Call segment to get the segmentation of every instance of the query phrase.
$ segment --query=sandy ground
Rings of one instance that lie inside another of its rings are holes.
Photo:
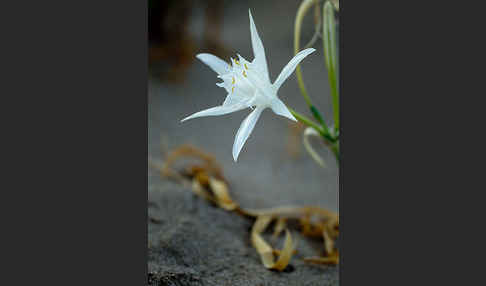
[[[224,169],[225,176],[230,183],[232,196],[244,208],[259,208],[286,205],[315,205],[337,211],[338,201],[338,171],[331,153],[327,149],[321,152],[329,166],[325,169],[319,168],[303,150],[298,136],[297,144],[300,155],[294,156],[287,151],[292,141],[290,121],[267,110],[263,113],[240,155],[237,164],[233,161],[231,150],[235,134],[241,122],[250,110],[243,111],[223,116],[202,118],[180,123],[182,118],[197,111],[221,104],[225,96],[224,90],[216,86],[216,74],[199,61],[195,61],[188,72],[186,80],[182,85],[168,84],[154,77],[149,77],[148,94],[149,156],[161,160],[161,143],[165,142],[172,148],[185,143],[192,144],[213,154]],[[156,172],[149,171],[149,215],[153,220],[149,221],[149,285],[338,285],[338,267],[312,266],[306,265],[294,258],[288,271],[279,273],[264,269],[249,241],[249,231],[252,221],[216,208],[191,194],[189,190],[160,178]],[[265,47],[271,80],[275,79],[280,71],[293,56],[293,26],[299,1],[234,1],[225,5],[225,12],[223,41],[228,48],[249,60],[253,59],[249,30],[248,7],[252,9],[253,17]],[[315,104],[319,110],[330,117],[331,107],[321,42],[313,46],[318,50],[305,59],[302,66],[306,85]],[[295,109],[309,115],[304,100],[300,94],[294,73],[279,91],[279,97]],[[201,9],[194,11],[191,32],[198,36],[204,23]],[[320,246],[301,238],[299,250],[315,255]],[[309,15],[304,28],[302,43],[312,36],[312,23]]]

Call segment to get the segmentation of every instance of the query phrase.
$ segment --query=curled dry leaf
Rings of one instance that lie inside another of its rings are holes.
[[[278,218],[276,223],[274,229],[273,237],[275,238],[279,236],[282,231],[286,228],[286,218]]]
[[[339,255],[337,250],[330,255],[325,257],[313,257],[303,258],[304,262],[318,264],[328,264],[335,265],[339,264]]]
[[[294,245],[289,231],[286,228],[286,235],[283,249],[280,252],[279,258],[274,262],[274,254],[275,250],[265,241],[261,235],[264,232],[268,225],[273,219],[272,217],[268,216],[259,216],[256,220],[253,226],[251,234],[251,240],[253,245],[259,254],[262,262],[266,268],[273,269],[281,271],[285,269],[287,265],[288,265],[294,251]]]
[[[219,206],[224,209],[229,211],[234,210],[239,206],[234,202],[233,201],[229,195],[227,186],[225,182],[214,178],[209,178],[209,185],[216,199]]]
[[[328,254],[332,254],[334,251],[334,242],[331,238],[327,230],[328,229],[324,229],[322,233],[324,240],[324,244],[326,253]]]
[[[251,241],[260,256],[262,263],[266,268],[281,271],[285,269],[289,263],[292,255],[296,253],[296,246],[289,231],[286,227],[289,219],[300,221],[302,235],[322,238],[324,242],[324,252],[326,256],[304,258],[304,262],[319,264],[338,264],[339,260],[338,252],[335,247],[335,241],[339,234],[339,219],[336,213],[318,207],[310,206],[300,207],[288,206],[254,210],[241,208],[230,196],[227,182],[223,175],[222,169],[212,156],[194,147],[188,145],[184,145],[169,153],[163,165],[150,160],[150,166],[159,170],[162,176],[172,178],[191,188],[194,193],[228,211],[233,211],[245,216],[255,218],[251,233]],[[282,250],[272,248],[261,235],[273,220],[276,221],[273,234],[274,239],[285,229],[285,240]],[[198,159],[200,164],[193,164],[181,171],[174,170],[175,162],[182,158]]]

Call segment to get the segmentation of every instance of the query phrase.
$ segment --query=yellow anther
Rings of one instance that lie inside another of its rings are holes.
[[[247,77],[246,73],[247,72],[243,71],[243,76]]]
[[[247,70],[248,70],[247,64],[245,63],[244,65]]]
[[[235,84],[235,79],[236,78],[232,77],[232,84]]]
[[[241,65],[240,64],[238,60],[235,60],[235,62],[237,65]]]

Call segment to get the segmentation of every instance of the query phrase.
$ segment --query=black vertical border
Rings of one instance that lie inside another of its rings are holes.
[[[459,244],[449,227],[441,236],[430,238],[440,224],[450,223],[451,205],[456,213],[457,202],[447,204],[444,200],[446,189],[456,174],[439,173],[438,179],[432,175],[443,168],[451,168],[451,159],[446,152],[440,153],[443,158],[432,158],[448,142],[457,142],[446,137],[430,144],[434,136],[446,136],[460,129],[452,127],[453,116],[458,108],[447,109],[447,118],[441,118],[440,124],[432,125],[431,120],[440,121],[436,118],[444,108],[445,96],[451,95],[457,98],[460,94],[450,90],[453,83],[459,82],[456,77],[467,69],[463,68],[457,73],[452,73],[451,62],[457,60],[458,50],[443,52],[454,43],[465,44],[451,36],[464,36],[466,32],[459,17],[463,8],[451,3],[450,11],[445,11],[447,4],[431,1],[418,3],[407,1],[350,1],[340,0],[340,101],[341,115],[340,146],[341,156],[339,176],[340,248],[340,285],[403,285],[426,284],[441,285],[440,280],[451,282],[451,278],[460,268],[453,261],[466,261],[463,256],[458,260],[451,258],[454,252],[463,254],[450,248]],[[469,278],[470,266],[466,266],[468,273],[460,276],[458,282]],[[438,208],[447,205],[447,212],[438,214]],[[461,32],[456,32],[448,26],[460,27]],[[470,12],[461,14],[476,20]],[[443,41],[438,44],[433,43],[441,37]],[[459,15],[452,22],[450,15]],[[438,266],[440,270],[434,273],[433,268]],[[458,195],[464,190],[454,190]],[[447,246],[442,242],[449,238]]]
[[[147,1],[89,1],[4,2],[0,11],[2,18],[2,67],[6,71],[2,86],[3,108],[12,113],[4,117],[9,129],[2,129],[2,142],[12,142],[4,151],[2,159],[7,167],[1,180],[11,184],[2,188],[2,217],[7,223],[2,223],[2,265],[6,266],[0,278],[0,285],[147,285],[147,89],[148,67]]]

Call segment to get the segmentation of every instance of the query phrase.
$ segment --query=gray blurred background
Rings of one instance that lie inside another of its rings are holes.
[[[293,56],[293,38],[295,17],[300,1],[162,1],[163,5],[151,3],[153,23],[149,23],[150,45],[148,96],[149,156],[162,160],[161,145],[168,145],[170,149],[186,142],[213,154],[224,169],[225,175],[231,185],[231,194],[243,207],[258,208],[285,205],[316,205],[337,211],[338,201],[338,172],[335,160],[330,152],[316,139],[313,144],[324,158],[328,167],[322,170],[311,158],[302,147],[302,127],[283,117],[277,116],[270,110],[264,111],[242,151],[236,164],[233,160],[231,153],[234,137],[242,121],[249,113],[249,109],[222,116],[200,118],[181,123],[181,119],[195,112],[221,104],[226,96],[225,90],[216,86],[219,81],[211,69],[195,58],[196,54],[202,52],[213,53],[228,61],[238,53],[248,60],[253,60],[249,26],[248,8],[250,8],[265,49],[271,80],[275,80],[281,70]],[[304,59],[301,65],[307,89],[314,103],[329,123],[332,116],[332,110],[326,70],[324,63],[321,38],[313,46],[317,51]],[[279,97],[288,105],[310,117],[307,107],[300,93],[294,72],[279,90]],[[304,21],[300,45],[305,46],[314,33],[313,11],[309,11]],[[152,172],[149,178],[149,189],[157,188],[162,183],[156,172]],[[166,15],[160,18],[154,17],[158,8]]]

